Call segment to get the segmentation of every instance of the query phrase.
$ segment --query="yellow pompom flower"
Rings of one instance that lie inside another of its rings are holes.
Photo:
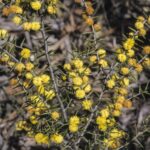
[[[126,86],[130,85],[129,84],[129,79],[127,78],[123,78],[121,81],[121,85]]]
[[[122,67],[121,70],[120,70],[123,75],[128,75],[129,73],[129,69],[126,67]]]
[[[36,10],[40,10],[41,6],[41,2],[39,1],[34,1],[30,3],[30,4],[32,8],[32,9],[38,11]]]
[[[22,63],[16,63],[15,68],[16,71],[21,72],[25,69],[25,65]]]
[[[121,111],[119,110],[114,110],[112,113],[113,116],[118,117],[121,115]]]
[[[14,16],[12,20],[16,25],[19,25],[21,22],[21,18],[17,16]]]
[[[81,99],[85,97],[85,91],[81,89],[77,89],[79,90],[76,90],[75,94],[76,98]]]
[[[20,54],[22,58],[28,59],[31,55],[31,51],[29,49],[25,48],[23,48]]]
[[[42,95],[46,94],[45,93],[45,89],[43,85],[41,85],[37,87],[37,92]]]
[[[141,64],[137,64],[135,65],[135,69],[138,73],[142,72],[143,68]]]
[[[146,67],[150,67],[150,58],[145,58],[142,63],[143,66]]]
[[[26,127],[27,122],[22,120],[21,120],[17,122],[16,125],[16,130],[19,131],[24,130]]]
[[[85,76],[82,77],[83,84],[84,83],[88,83],[89,79],[89,77],[85,75]]]
[[[101,124],[106,124],[106,118],[101,116],[98,116],[96,119],[96,124],[100,125]]]
[[[29,22],[24,22],[23,25],[22,25],[24,30],[29,31],[31,30],[31,23]]]
[[[30,122],[35,125],[36,124],[38,123],[37,117],[33,115],[31,116],[30,117]]]
[[[111,79],[107,81],[106,84],[108,88],[112,89],[115,85],[115,81]]]
[[[77,58],[73,60],[72,61],[72,65],[76,68],[78,69],[83,67],[83,61],[78,58]]]
[[[57,120],[61,117],[60,116],[59,112],[55,111],[51,113],[51,118],[56,121]]]
[[[118,54],[118,60],[121,62],[125,62],[127,59],[126,55],[124,54]]]
[[[32,22],[31,24],[31,28],[33,31],[37,31],[40,30],[41,27],[40,22]]]
[[[73,78],[72,83],[73,81],[73,84],[78,86],[82,85],[83,81],[82,82],[82,78],[78,77],[74,77],[76,78]]]
[[[6,37],[8,33],[7,30],[3,29],[0,29],[0,38],[5,38]]]
[[[141,36],[145,36],[147,33],[146,29],[143,28],[139,30],[139,35]]]
[[[35,138],[35,141],[39,144],[48,144],[49,142],[49,140],[48,136],[42,133],[37,133],[34,138]]]
[[[100,111],[101,116],[105,118],[108,118],[110,114],[109,111],[109,109],[107,108],[103,109]]]
[[[37,76],[36,75],[33,79],[33,84],[36,86],[41,86],[42,85],[42,81],[41,77]]]
[[[115,108],[116,110],[120,110],[124,107],[123,106],[122,104],[117,102],[116,104],[115,102]]]
[[[98,52],[97,52],[100,58],[104,58],[106,55],[106,50],[102,49],[99,49]]]
[[[41,77],[43,83],[45,84],[49,83],[50,79],[50,76],[46,74],[43,74],[39,77]]]
[[[130,38],[126,39],[126,40],[123,44],[124,49],[127,50],[131,50],[133,47],[135,43],[135,40],[133,38]]]
[[[69,131],[73,133],[78,131],[79,129],[78,125],[74,124],[70,124],[72,125],[69,125]]]
[[[64,70],[70,71],[71,69],[71,65],[69,63],[65,63],[67,64],[64,64],[63,69],[64,67]]]
[[[143,47],[143,52],[142,50],[143,54],[149,55],[150,53],[150,46],[148,45]]]
[[[16,5],[11,5],[10,8],[10,12],[18,14],[22,14],[23,13],[23,9],[20,7]]]
[[[115,128],[111,130],[109,134],[109,136],[113,139],[117,139],[123,137],[125,135],[124,132]]]
[[[87,17],[86,20],[86,24],[90,26],[92,26],[94,23],[93,19],[91,17]]]
[[[60,144],[62,143],[64,139],[62,135],[57,133],[56,133],[52,135],[51,136],[51,140],[53,143]]]
[[[75,115],[76,116],[71,116],[69,120],[69,124],[71,125],[75,125],[73,124],[78,125],[80,122],[80,118],[79,117]]]
[[[108,66],[108,64],[106,60],[102,59],[100,60],[99,60],[98,64],[103,68],[107,68]]]
[[[140,30],[140,29],[144,28],[144,26],[143,22],[139,21],[138,20],[135,24],[136,29]]]
[[[31,80],[33,77],[32,73],[28,72],[25,74],[26,79]]]
[[[84,110],[90,110],[92,106],[93,102],[90,100],[86,100],[82,101],[82,106]]]
[[[107,130],[107,128],[106,124],[99,124],[98,127],[99,130],[103,132]]]
[[[128,50],[126,54],[128,57],[133,57],[135,54],[134,50]]]
[[[129,58],[128,60],[128,64],[131,66],[135,66],[137,64],[137,60],[135,59]]]
[[[90,56],[89,60],[91,63],[95,63],[97,59],[97,56],[95,55],[91,56]]]
[[[25,65],[25,69],[28,71],[30,71],[34,68],[34,64],[30,62],[27,62]]]
[[[7,62],[11,59],[10,58],[7,54],[3,53],[0,60],[2,62]]]
[[[44,93],[47,100],[52,100],[55,96],[56,95],[54,91],[55,90],[48,90],[50,91],[45,91],[45,93]]]
[[[56,14],[57,13],[57,9],[56,6],[49,5],[47,8],[47,12],[50,14]]]

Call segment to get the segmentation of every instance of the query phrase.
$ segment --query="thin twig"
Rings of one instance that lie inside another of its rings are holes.
[[[62,101],[59,95],[59,92],[56,82],[53,69],[51,65],[51,63],[48,53],[48,44],[46,38],[45,27],[44,26],[43,17],[42,19],[42,29],[41,30],[43,37],[45,49],[45,52],[48,63],[49,69],[50,74],[53,82],[56,93],[56,96],[59,102],[63,115],[66,122],[67,122],[68,118],[67,120],[67,115]]]

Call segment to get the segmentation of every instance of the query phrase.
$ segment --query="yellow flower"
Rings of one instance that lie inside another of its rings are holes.
[[[57,133],[56,133],[52,135],[51,136],[51,141],[57,144],[61,144],[62,143],[64,139],[62,135]]]
[[[109,118],[111,119],[107,119],[107,125],[110,127],[114,126],[116,122],[114,118]]]
[[[15,69],[16,71],[21,72],[25,69],[25,65],[22,63],[16,63]]]
[[[52,100],[55,96],[56,95],[54,91],[55,90],[48,90],[50,91],[45,91],[45,96],[47,100]]]
[[[22,58],[28,59],[30,57],[31,53],[31,51],[29,49],[25,48],[23,48],[20,54]]]
[[[78,69],[83,67],[83,61],[78,58],[77,58],[73,60],[72,61],[72,65],[76,68]]]
[[[111,137],[109,138],[116,139],[120,138],[124,136],[124,132],[115,128],[111,130],[109,136]]]
[[[25,67],[27,71],[31,71],[34,67],[33,63],[29,62],[28,61],[25,65]]]
[[[36,31],[40,30],[41,26],[39,22],[32,22],[31,25],[31,29],[35,31]]]
[[[85,91],[81,89],[77,89],[79,90],[76,90],[75,94],[76,98],[81,99],[85,97]]]
[[[102,124],[106,124],[106,118],[101,116],[99,116],[96,118],[96,122],[98,125]]]
[[[42,80],[42,82],[46,84],[49,83],[50,79],[50,76],[46,74],[44,74],[40,76]]]
[[[121,73],[124,75],[128,75],[129,73],[129,69],[126,67],[122,67],[121,69]]]
[[[82,101],[82,106],[84,110],[90,110],[92,106],[93,102],[90,100],[86,100]]]
[[[89,79],[89,77],[85,75],[85,76],[82,77],[83,84],[84,83],[88,83]]]
[[[119,117],[121,115],[121,111],[119,110],[114,110],[112,113],[115,117]]]
[[[118,90],[119,94],[123,95],[127,95],[128,94],[128,90],[125,88],[119,88]]]
[[[35,103],[39,102],[40,100],[40,99],[37,95],[33,95],[29,97],[32,102]]]
[[[22,25],[24,30],[29,31],[31,30],[31,23],[29,22],[24,22],[23,25]]]
[[[0,38],[5,38],[6,37],[8,33],[7,30],[3,29],[0,29]]]
[[[82,86],[83,80],[82,82],[82,78],[78,77],[74,77],[76,78],[72,78],[74,79],[72,80],[74,85],[80,86],[81,84]]]
[[[63,68],[68,71],[71,70],[71,65],[69,63],[65,63],[67,64],[64,64]]]
[[[21,18],[17,16],[14,16],[12,20],[16,25],[19,25],[21,22]]]
[[[99,49],[98,52],[97,52],[100,58],[104,58],[106,55],[106,50],[102,49]]]
[[[104,132],[105,130],[106,132],[107,128],[106,124],[99,124],[98,127],[99,130]]]
[[[49,5],[47,8],[47,12],[50,14],[56,14],[57,13],[57,9],[56,6]]]
[[[18,14],[22,14],[23,12],[22,8],[16,5],[11,5],[10,8],[10,12]]]
[[[1,61],[4,62],[8,62],[10,58],[7,54],[3,53],[1,56]]]
[[[23,120],[19,121],[16,123],[16,130],[19,131],[24,130],[26,126],[26,121],[21,121]]]
[[[142,22],[146,19],[142,16],[139,16],[138,15],[137,20]]]
[[[133,47],[135,43],[135,40],[133,38],[130,38],[126,39],[126,40],[123,44],[124,49],[127,50],[131,50]]]
[[[143,66],[146,67],[150,67],[150,58],[145,58],[142,63]]]
[[[120,145],[120,141],[119,141],[115,139],[116,140],[112,139],[104,139],[104,143],[106,146],[107,147],[111,149],[118,149],[116,148],[120,147],[121,143]]]
[[[125,62],[127,58],[125,54],[118,54],[118,60],[121,62]]]
[[[91,63],[95,63],[97,59],[97,56],[95,55],[91,56],[90,56],[89,60]]]
[[[136,29],[140,30],[140,29],[144,28],[144,26],[143,22],[139,21],[138,20],[135,24]]]
[[[37,125],[38,121],[36,117],[37,116],[32,115],[31,117],[30,115],[30,122],[35,125],[36,123]]]
[[[145,36],[147,32],[146,29],[143,28],[139,30],[139,35],[141,36]]]
[[[115,102],[115,109],[117,110],[121,110],[123,108],[122,104],[117,102],[116,104]]]
[[[55,111],[51,113],[51,115],[52,119],[56,121],[57,120],[61,117],[60,116],[59,112]]]
[[[35,141],[39,144],[48,144],[49,142],[49,140],[48,136],[42,133],[37,133],[34,138],[35,138]]]
[[[39,1],[33,1],[35,2],[31,2],[30,4],[33,10],[39,10],[41,7],[41,2]]]
[[[134,50],[128,50],[126,54],[128,57],[133,57],[135,54]]]
[[[135,65],[135,69],[138,73],[142,72],[143,68],[141,64],[137,64]]]
[[[86,76],[90,75],[91,71],[90,68],[83,68],[84,72],[83,70],[84,75],[88,75]]]
[[[37,89],[38,93],[44,95],[45,93],[45,89],[43,85],[41,85],[37,87]]]
[[[74,124],[70,124],[72,125],[69,125],[69,131],[73,133],[78,131],[78,125]]]
[[[89,84],[88,84],[83,88],[85,89],[83,89],[85,93],[89,93],[92,89],[91,85]]]
[[[100,111],[101,116],[105,118],[108,118],[110,114],[109,111],[109,109],[107,108],[103,109]]]
[[[127,78],[123,78],[121,82],[121,85],[126,86],[130,85],[129,84],[129,79]]]
[[[37,76],[36,75],[33,79],[33,84],[36,86],[41,86],[42,85],[42,81],[41,77]]]
[[[111,79],[106,82],[108,83],[106,83],[108,88],[112,89],[115,85],[115,81]]]
[[[137,62],[137,61],[138,60],[134,59],[129,58],[128,60],[128,64],[131,66],[135,66]]]
[[[143,54],[149,55],[150,53],[150,46],[148,45],[143,47],[143,52],[142,50]]]
[[[98,64],[103,68],[107,68],[108,66],[108,64],[106,60],[102,59],[100,60],[99,60]]]
[[[77,116],[71,116],[69,120],[69,124],[72,125],[78,125],[80,122],[80,118]]]
[[[87,17],[86,20],[86,24],[90,26],[92,26],[94,23],[93,19],[91,17]]]
[[[117,104],[118,103],[124,104],[122,103],[125,101],[125,97],[120,95],[116,97]]]
[[[26,79],[31,80],[33,77],[32,73],[28,72],[25,74]]]

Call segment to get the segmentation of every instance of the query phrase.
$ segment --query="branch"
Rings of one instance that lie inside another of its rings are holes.
[[[67,120],[67,115],[62,101],[59,95],[59,92],[56,82],[53,69],[51,65],[51,63],[48,53],[48,43],[47,43],[45,30],[43,18],[42,19],[41,23],[42,21],[42,29],[41,30],[44,42],[45,50],[46,57],[48,62],[49,71],[53,82],[56,93],[56,96],[60,105],[64,118],[67,123],[68,118]]]

